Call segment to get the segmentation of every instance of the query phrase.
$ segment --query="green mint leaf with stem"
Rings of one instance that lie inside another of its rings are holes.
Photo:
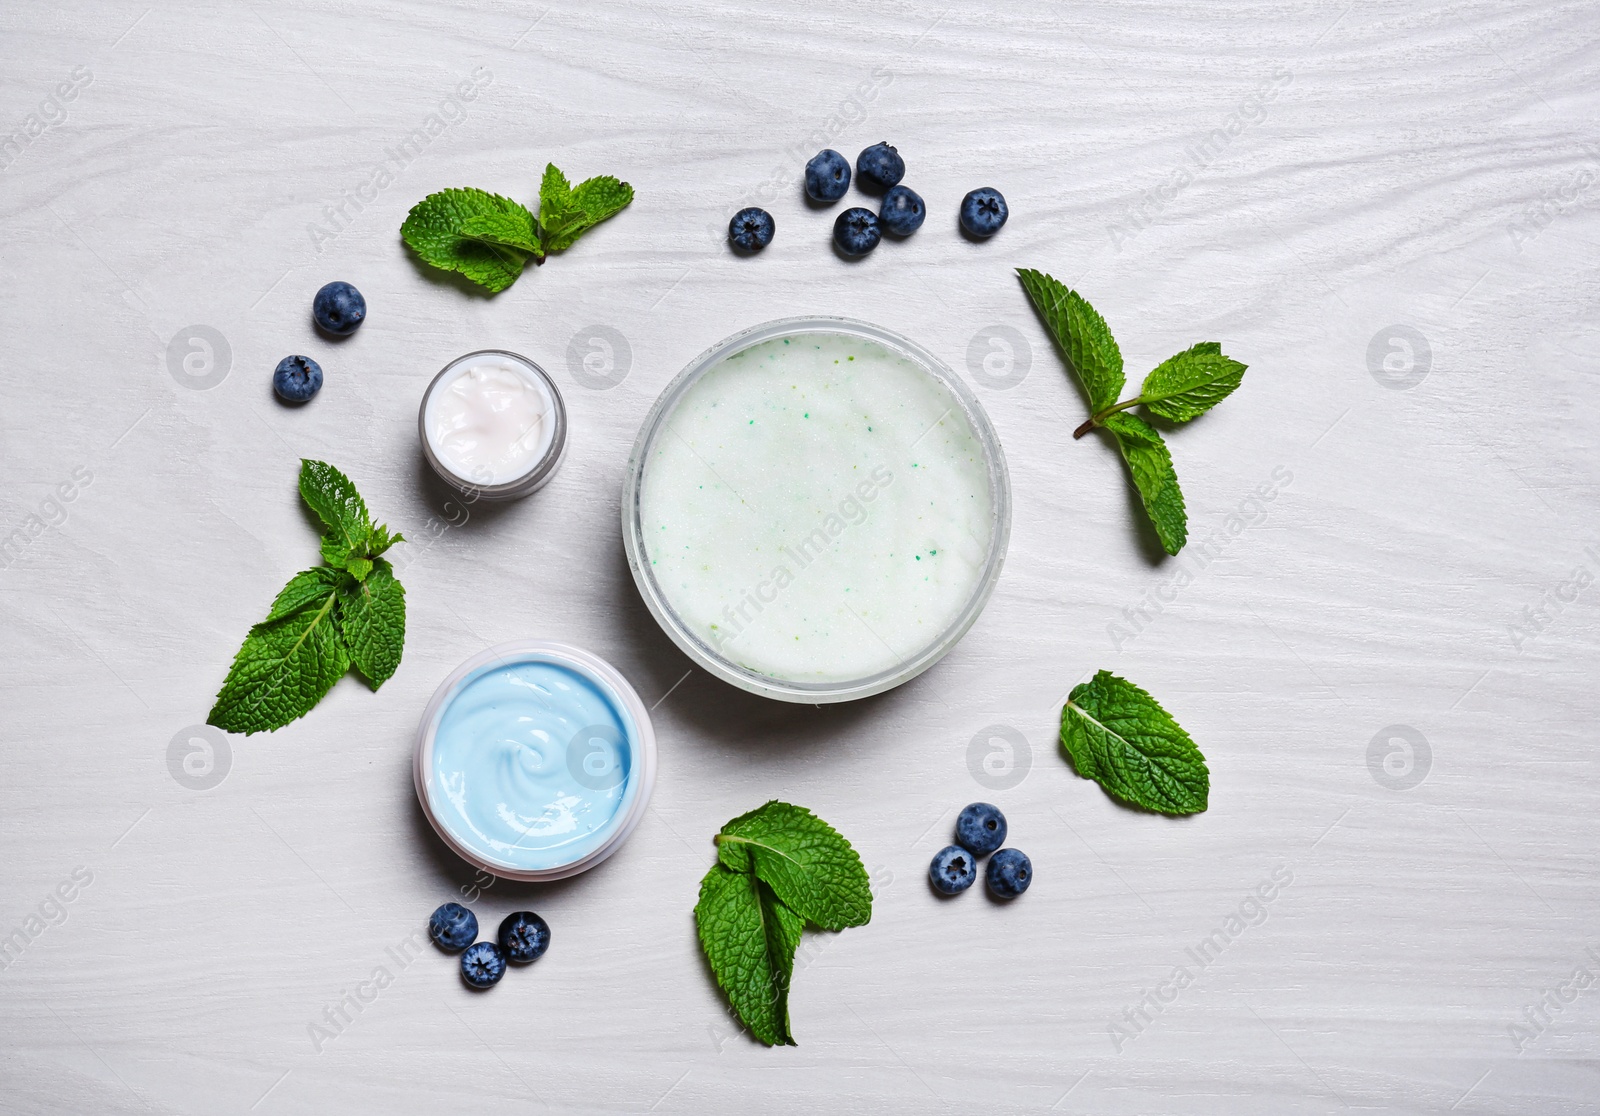
[[[714,976],[736,1013],[755,1038],[767,1045],[796,1045],[789,1025],[788,998],[793,972],[793,960],[803,927],[803,920],[777,900],[770,887],[759,879],[752,870],[732,871],[720,863],[713,864],[702,882],[695,913],[700,942]]]
[[[1147,514],[1166,553],[1175,556],[1187,542],[1186,508],[1170,454],[1159,432],[1137,416],[1125,412],[1108,415],[1103,425],[1114,434]]]
[[[1031,269],[1018,269],[1017,273],[1025,290],[1063,353],[1087,396],[1091,412],[1099,412],[1114,405],[1126,381],[1120,349],[1105,322],[1092,306],[1077,293],[1047,274]]]
[[[1097,781],[1110,796],[1140,808],[1171,815],[1187,815],[1204,811],[1208,807],[1209,773],[1203,755],[1182,727],[1143,689],[1102,669],[1090,681],[1074,687],[1062,712],[1060,740],[1078,775]]]
[[[562,251],[570,247],[582,233],[626,207],[634,196],[630,185],[611,176],[599,176],[588,179],[573,188],[563,173],[552,163],[547,165],[541,184],[539,218],[543,244],[547,251]]]
[[[373,560],[371,573],[364,580],[341,586],[337,612],[341,634],[353,664],[366,679],[370,688],[375,691],[396,671],[401,659],[405,635],[405,593],[388,560],[378,558]]]
[[[302,496],[327,529],[320,546],[323,558],[329,565],[343,568],[359,581],[365,578],[372,569],[372,561],[404,537],[397,534],[391,536],[386,526],[372,524],[366,505],[348,477],[337,469],[324,462],[302,459],[299,488]]]
[[[1154,414],[1173,422],[1186,422],[1204,413],[1234,391],[1240,384],[1247,366],[1222,354],[1218,342],[1202,342],[1164,361],[1148,374],[1142,386],[1137,401]]]
[[[412,208],[401,228],[402,239],[423,261],[438,268],[455,271],[495,294],[507,288],[519,277],[532,253],[503,243],[477,239],[464,231],[468,220],[480,217],[497,217],[520,228],[524,217],[531,223],[532,219],[526,208],[508,198],[472,188],[453,188],[430,194]]]
[[[727,823],[716,837],[720,861],[731,870],[742,870],[747,863],[785,905],[810,923],[827,930],[839,930],[870,921],[872,898],[867,874],[858,854],[846,839],[824,821],[804,808],[774,800]]]
[[[1017,269],[1019,279],[1063,353],[1088,398],[1091,416],[1073,431],[1074,440],[1101,426],[1111,431],[1128,466],[1146,512],[1167,555],[1176,555],[1187,542],[1186,509],[1170,454],[1159,432],[1146,420],[1127,412],[1141,404],[1153,415],[1181,424],[1209,410],[1239,387],[1246,366],[1223,355],[1218,342],[1201,342],[1159,364],[1146,378],[1137,397],[1117,401],[1125,382],[1121,353],[1105,322],[1083,298],[1053,277],[1033,269]]]
[[[318,591],[313,592],[310,577],[315,571],[300,573],[280,594],[269,619],[253,626],[240,648],[206,722],[227,732],[251,733],[274,730],[288,724],[310,711],[350,666],[351,658],[338,629],[337,607],[339,592],[338,579],[327,579]]]
[[[300,572],[277,594],[265,620],[252,627],[234,660],[208,718],[208,723],[231,732],[271,731],[289,723],[312,709],[352,664],[358,667],[374,691],[392,675],[400,662],[405,632],[404,591],[382,553],[403,537],[372,521],[365,503],[347,476],[324,462],[303,459],[299,477],[300,494],[327,529],[320,546],[327,565]]]

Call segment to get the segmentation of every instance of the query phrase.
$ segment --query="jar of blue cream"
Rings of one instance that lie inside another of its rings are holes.
[[[497,876],[524,881],[550,881],[578,874],[605,860],[627,839],[644,813],[655,777],[656,747],[648,712],[626,679],[599,656],[564,644],[525,640],[495,646],[465,661],[438,687],[421,720],[414,762],[414,778],[421,808],[443,841],[467,862]]]

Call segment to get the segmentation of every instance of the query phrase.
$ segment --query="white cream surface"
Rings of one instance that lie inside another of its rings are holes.
[[[652,447],[641,477],[641,520],[646,556],[665,600],[693,632],[731,662],[763,675],[799,683],[853,682],[898,666],[938,641],[978,589],[991,543],[994,498],[981,442],[952,392],[918,363],[868,339],[822,331],[762,342],[731,355],[701,376],[677,402]]]
[[[554,430],[551,414],[554,403],[545,385],[510,357],[486,353],[463,362],[436,385],[429,398],[425,427],[435,456],[452,473],[466,481],[485,486],[505,484],[524,476],[541,461],[550,448]]]

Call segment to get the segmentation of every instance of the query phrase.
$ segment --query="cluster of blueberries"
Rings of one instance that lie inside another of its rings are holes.
[[[429,936],[438,947],[448,952],[460,952],[462,978],[472,987],[481,989],[491,987],[503,977],[508,961],[526,964],[537,960],[549,948],[551,933],[547,921],[532,911],[520,911],[509,914],[498,927],[497,941],[477,941],[478,922],[472,911],[455,902],[448,902],[434,911],[429,920]]]
[[[958,817],[955,831],[957,844],[946,847],[935,855],[930,865],[930,879],[934,887],[943,894],[952,895],[968,889],[976,881],[978,860],[993,852],[984,877],[991,894],[1000,899],[1014,899],[1029,888],[1032,875],[1031,862],[1027,855],[1014,848],[1002,848],[1007,835],[1007,822],[1002,812],[994,805],[980,802],[967,805]]]
[[[906,165],[896,148],[882,141],[861,151],[855,163],[855,180],[863,189],[883,194],[878,214],[864,207],[851,207],[839,215],[834,224],[833,241],[842,253],[852,257],[866,255],[877,246],[885,232],[897,237],[909,237],[923,224],[926,214],[925,202],[916,192],[901,184]],[[823,149],[806,164],[805,191],[814,202],[830,204],[846,195],[852,180],[850,162],[836,150]],[[971,236],[985,238],[999,231],[1009,215],[1004,197],[994,188],[984,187],[970,191],[964,198],[959,211],[960,226]],[[749,252],[759,251],[772,241],[776,225],[770,213],[760,207],[748,207],[735,214],[729,225],[729,239],[736,248]]]
[[[366,304],[363,296],[352,284],[335,280],[320,288],[313,299],[313,318],[320,329],[333,336],[348,336],[362,324],[366,315]],[[306,403],[320,390],[324,377],[321,367],[314,359],[301,355],[291,355],[282,359],[274,369],[273,388],[277,395],[287,403]]]

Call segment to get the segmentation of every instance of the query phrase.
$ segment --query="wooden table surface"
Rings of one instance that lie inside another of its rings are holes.
[[[0,913],[0,1111],[23,1113],[559,1112],[1568,1113],[1600,1111],[1599,474],[1596,467],[1599,14],[1588,3],[1002,3],[969,7],[778,1],[762,5],[301,0],[159,5],[92,1],[0,11],[1,378]],[[692,668],[642,607],[621,551],[617,507],[631,441],[656,394],[696,353],[747,325],[805,313],[859,316],[915,338],[968,378],[1004,442],[1016,501],[1009,560],[987,612],[944,662],[891,694],[841,707],[787,706],[740,693]],[[566,640],[612,660],[653,708],[661,768],[649,814],[621,853],[588,875],[547,887],[481,882],[430,833],[411,788],[415,723],[438,681],[484,646],[522,636]],[[404,663],[378,694],[346,677],[314,712],[278,733],[204,741],[199,729],[239,641],[289,574],[318,560],[293,482],[302,456],[336,463],[394,529],[410,619]],[[701,960],[690,912],[722,822],[775,796],[810,807],[850,837],[874,875],[877,901],[868,927],[806,937],[790,1001],[798,1048],[767,1050],[740,1033]],[[1011,272],[1043,268],[1083,291],[1116,331],[1132,377],[1202,338],[1249,364],[1243,387],[1211,414],[1168,435],[1189,507],[1191,543],[1176,560],[1155,553],[1111,443],[1070,437],[1084,406]],[[452,356],[484,346],[522,351],[552,372],[571,409],[571,456],[548,489],[512,506],[460,516],[425,474],[414,424],[421,388]],[[397,238],[407,209],[431,190],[468,184],[530,201],[548,160],[577,178],[612,172],[637,187],[632,207],[494,299],[418,265]],[[1146,686],[1190,729],[1213,772],[1209,811],[1174,821],[1119,808],[1061,758],[1054,731],[1065,692],[1102,667]],[[806,157],[893,141],[932,214],[917,236],[851,264],[830,251],[831,212],[808,209],[797,184]],[[463,987],[451,958],[410,947],[436,904],[463,895],[491,928],[510,909],[536,908],[555,932],[548,957],[481,996]],[[936,899],[924,875],[961,805],[998,802],[1038,878],[1018,903]],[[356,282],[371,306],[365,327],[336,344],[311,329],[311,294],[333,278]],[[1011,223],[985,244],[956,232],[958,199],[979,184],[1005,192]],[[296,351],[320,360],[328,382],[308,408],[275,403],[271,368]],[[750,203],[772,210],[778,238],[759,258],[736,258],[721,239],[730,213]]]

